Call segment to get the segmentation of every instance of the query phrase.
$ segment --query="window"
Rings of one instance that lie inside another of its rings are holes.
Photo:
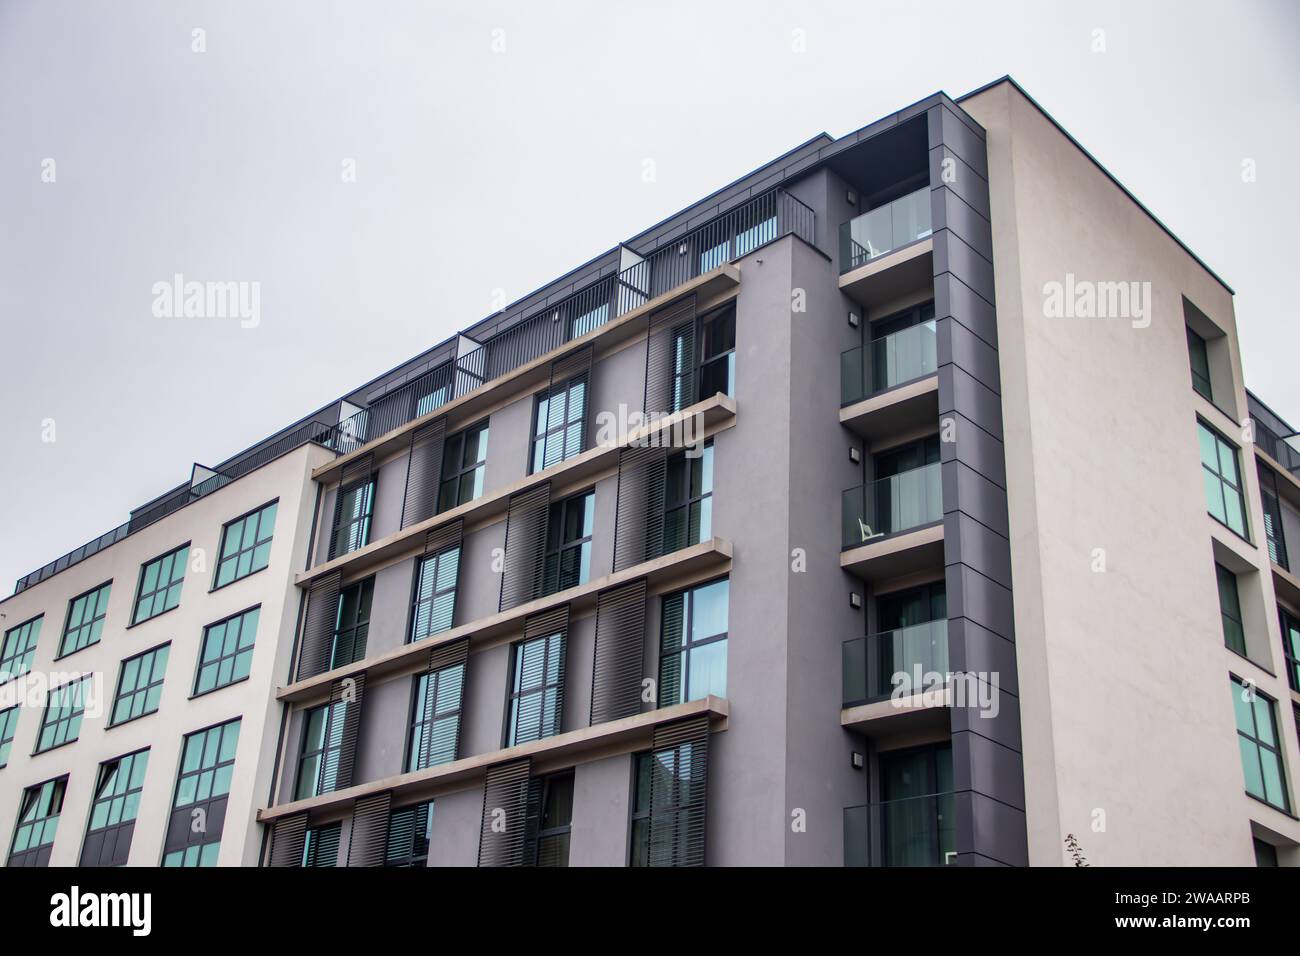
[[[1289,569],[1280,501],[1275,494],[1261,487],[1261,494],[1265,533],[1270,561],[1285,570]]]
[[[313,868],[337,868],[341,834],[341,823],[337,823],[310,829],[306,832],[302,862],[302,867]]]
[[[67,778],[63,777],[27,788],[23,793],[8,862],[9,867],[43,867],[48,865],[66,790]]]
[[[109,726],[114,726],[158,711],[170,645],[163,645],[123,661],[116,691]]]
[[[449,437],[444,446],[442,473],[437,510],[442,512],[474,500],[482,495],[484,488],[484,480],[489,431],[486,421]]]
[[[132,620],[132,624],[138,624],[174,608],[179,604],[190,545],[186,544],[177,549],[151,561],[142,566]]]
[[[564,637],[561,632],[516,643],[512,648],[512,671],[508,729],[504,746],[508,747],[549,737],[559,732],[561,721],[560,709],[563,678]]]
[[[43,615],[32,619],[5,632],[3,643],[0,647],[0,683],[25,674],[30,670],[38,641]]]
[[[649,867],[649,833],[651,780],[653,753],[642,753],[634,757],[634,785],[631,816],[630,863],[631,867]]]
[[[594,491],[588,491],[551,505],[548,524],[547,547],[543,568],[542,594],[547,595],[584,583],[589,579],[595,502]]]
[[[364,658],[368,639],[368,630],[373,598],[374,577],[371,577],[342,589],[340,593],[336,623],[333,637],[329,670],[353,663]]]
[[[330,559],[358,550],[369,542],[376,479],[372,476],[340,489],[336,499],[329,553]]]
[[[277,502],[272,502],[255,511],[228,523],[223,528],[218,562],[213,587],[219,588],[267,567],[277,510]]]
[[[346,700],[339,700],[311,709],[305,716],[295,799],[302,799],[332,792],[338,787],[341,755],[344,741],[344,731],[348,708],[360,705]]]
[[[393,810],[390,814],[385,861],[385,867],[402,868],[427,867],[434,805],[434,801],[424,803]]]
[[[204,630],[199,664],[194,687],[194,697],[246,679],[249,675],[260,611],[260,607],[256,607],[208,626]]]
[[[637,867],[688,865],[692,857],[693,832],[703,825],[703,808],[698,802],[704,795],[703,783],[707,761],[701,761],[696,742],[686,741],[670,749],[636,755],[631,821],[630,866]],[[655,831],[652,839],[652,817]]]
[[[530,473],[535,473],[583,452],[588,376],[584,373],[539,394],[535,406]]]
[[[1253,838],[1253,844],[1255,859],[1257,867],[1278,867],[1278,860],[1276,847],[1258,838]]]
[[[458,545],[421,559],[417,564],[410,636],[408,644],[450,629],[453,623],[457,589],[460,549]]]
[[[1225,646],[1242,656],[1246,656],[1246,645],[1236,575],[1216,562],[1215,566],[1218,592]]]
[[[723,579],[685,591],[666,596],[663,601],[659,687],[659,706],[668,706],[713,695],[724,697],[726,693],[726,676],[729,581]]]
[[[574,788],[574,774],[570,772],[547,777],[542,783],[541,818],[538,832],[536,865],[540,867],[567,867],[569,863],[570,837],[572,819]]]
[[[80,866],[120,866],[126,864],[133,835],[150,751],[145,749],[100,764],[89,822],[80,860]]]
[[[16,734],[16,728],[20,710],[19,705],[0,711],[0,768],[6,766],[14,738]]]
[[[415,677],[415,689],[406,770],[410,772],[456,760],[463,695],[465,664],[459,663]]]
[[[69,682],[51,690],[38,737],[35,753],[40,753],[77,740],[84,715],[85,705],[85,693],[90,676]]]
[[[692,458],[685,450],[667,459],[665,497],[664,554],[697,544],[711,536],[711,499],[713,488],[713,444],[711,440],[704,445],[701,455]]]
[[[1300,620],[1286,611],[1280,609],[1281,627],[1286,670],[1289,686],[1294,691],[1300,693]]]
[[[1208,353],[1206,340],[1187,326],[1186,334],[1190,363],[1193,388],[1206,399],[1212,402],[1213,400]]]
[[[1239,473],[1237,451],[1234,447],[1203,423],[1198,421],[1198,433],[1205,494],[1209,513],[1217,520],[1244,538],[1247,534],[1242,486]]]
[[[207,867],[216,865],[224,824],[225,807],[233,773],[241,721],[236,719],[224,724],[189,734],[185,738],[171,817],[165,839],[163,867]]]
[[[891,867],[952,865],[956,855],[953,766],[950,742],[885,752],[879,755],[879,802],[874,808],[875,819],[873,826],[878,825],[878,849],[872,852],[874,865]]]
[[[697,400],[703,400],[719,393],[730,396],[734,394],[735,360],[735,305],[730,305],[705,318],[702,324],[700,386]]]
[[[1253,687],[1248,687],[1235,677],[1231,680],[1234,709],[1246,787],[1248,793],[1285,812],[1290,810],[1274,710],[1273,701]]]
[[[59,658],[99,642],[101,636],[107,609],[112,582],[108,582],[70,601],[59,653]]]

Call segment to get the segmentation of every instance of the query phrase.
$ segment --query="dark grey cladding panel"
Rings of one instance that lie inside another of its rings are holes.
[[[931,108],[927,116],[929,143],[931,147],[942,145],[950,149],[968,163],[983,179],[988,177],[987,158],[984,137],[977,124],[956,114],[946,106]]]
[[[949,619],[968,618],[992,632],[1009,640],[1014,640],[1014,617],[1011,591],[968,567],[960,564],[952,564],[945,567],[945,574]]]
[[[937,340],[937,355],[938,365],[952,364],[960,367],[992,391],[1000,393],[1000,374],[997,351],[960,322],[950,317],[939,320]]]
[[[938,188],[932,191],[932,219],[936,229],[945,228],[956,234],[983,258],[991,262],[993,258],[991,227],[988,221],[949,188]]]
[[[1009,751],[1018,752],[1022,750],[1019,716],[1018,698],[999,687],[993,688],[991,684],[985,684],[978,689],[982,699],[992,702],[987,709],[978,706],[968,697],[973,691],[967,690],[967,707],[953,707],[950,712],[952,733],[954,738],[960,733],[975,734],[996,742]]]
[[[995,533],[959,510],[944,515],[944,547],[946,564],[964,564],[1008,588],[1012,587],[1009,543],[1007,539]]]
[[[950,667],[955,671],[996,675],[1000,686],[1009,694],[1018,694],[1018,679],[1014,644],[967,618],[959,618],[948,623]]]
[[[941,465],[945,513],[961,511],[1005,537],[1009,536],[1006,492],[957,460]]]
[[[950,274],[935,274],[935,296],[936,318],[950,317],[964,325],[967,329],[993,347],[997,347],[997,328],[994,306]]]
[[[964,159],[946,147],[940,146],[929,150],[930,181],[938,188],[950,190],[972,212],[987,223],[992,217],[986,182]],[[941,228],[949,220],[935,221],[935,228]]]
[[[943,440],[940,445],[941,461],[959,460],[998,486],[1004,488],[1006,483],[1002,443],[970,420],[955,412],[945,412],[940,416],[941,436],[945,437],[950,431],[952,440]]]
[[[967,419],[1001,441],[1003,437],[1002,430],[1001,400],[999,395],[982,384],[961,368],[954,365],[941,365],[938,378],[939,392],[938,396],[940,417],[947,413],[960,411]]]
[[[954,802],[956,825],[955,849],[959,855],[959,862],[968,862],[974,866],[974,856],[983,857],[992,862],[1010,866],[1028,866],[1025,812],[981,793],[966,791],[955,794]],[[969,855],[971,859],[965,861],[960,858]]]
[[[955,791],[974,790],[1021,810],[1025,808],[1024,780],[1020,768],[1022,756],[1018,750],[1006,747],[987,735],[971,732],[961,734],[961,744],[954,738],[953,778]]]
[[[949,230],[938,230],[934,237],[934,273],[936,277],[948,272],[992,305],[995,301],[994,276],[992,262],[980,255],[966,242]]]

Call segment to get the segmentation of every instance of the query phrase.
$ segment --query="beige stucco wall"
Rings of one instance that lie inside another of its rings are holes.
[[[1239,425],[1245,406],[1232,296],[1019,92],[1004,82],[961,104],[987,130],[1018,655],[1031,865],[1067,863],[1062,838],[1074,832],[1092,865],[1253,865],[1251,820],[1298,840],[1297,822],[1245,795],[1230,696],[1230,669],[1277,699],[1292,792],[1297,768],[1296,730],[1280,665],[1281,649],[1269,573],[1250,574],[1241,581],[1243,601],[1261,610],[1247,619],[1256,666],[1224,648],[1215,584],[1212,540],[1252,567],[1267,570],[1257,476]],[[1207,516],[1195,433],[1197,413],[1242,446],[1253,546]],[[1043,285],[1071,274],[1082,280],[1151,282],[1153,309],[1149,328],[1121,319],[1045,318]],[[1213,407],[1191,389],[1184,331],[1184,295],[1225,332],[1233,392]]]
[[[7,858],[22,792],[28,786],[69,773],[68,787],[50,865],[75,865],[79,859],[100,762],[148,747],[151,752],[128,864],[159,865],[184,734],[242,716],[233,780],[218,865],[256,864],[261,832],[253,817],[269,790],[280,720],[273,689],[286,676],[299,602],[291,572],[303,569],[316,493],[309,471],[334,456],[310,444],[272,462],[32,588],[0,603],[4,631],[42,612],[45,616],[32,671],[96,673],[105,699],[100,718],[85,717],[77,742],[32,756],[42,717],[40,709],[23,709],[7,767],[0,769],[0,837],[4,842],[0,865]],[[250,679],[191,700],[203,626],[259,604],[261,608]],[[210,593],[223,523],[279,498],[268,568]],[[171,645],[159,712],[110,729],[106,727],[121,660],[169,641]],[[140,564],[191,540],[191,560],[178,607],[128,629]],[[111,579],[113,583],[101,642],[55,662],[69,599]],[[199,548],[205,553],[201,571],[195,567]]]

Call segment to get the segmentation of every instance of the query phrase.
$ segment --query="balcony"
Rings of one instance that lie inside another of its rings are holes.
[[[941,793],[845,808],[844,813],[844,866],[851,867],[947,866],[956,864],[954,797],[953,793]]]
[[[943,513],[941,467],[937,462],[861,485],[844,492],[842,498],[842,542],[841,567],[867,581],[883,580],[943,565]]]
[[[930,190],[927,186],[861,215],[840,226],[841,274],[849,273],[871,261],[913,242],[927,238],[931,235],[931,221]]]
[[[934,374],[937,370],[937,341],[936,322],[932,319],[895,333],[875,339],[865,345],[841,353],[841,406],[848,406],[902,384]]]
[[[948,671],[947,620],[937,620],[846,641],[842,647],[843,670],[842,675],[844,709],[890,699],[896,684],[895,675],[906,674],[914,684],[917,671],[922,675],[936,672],[945,675]]]

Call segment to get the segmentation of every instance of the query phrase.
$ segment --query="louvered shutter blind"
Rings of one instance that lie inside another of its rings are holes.
[[[387,846],[391,800],[391,792],[385,792],[358,800],[355,805],[348,854],[348,867],[375,867],[384,865]]]
[[[646,608],[646,580],[642,579],[618,588],[602,592],[598,598],[590,719],[592,725],[635,715],[639,712],[643,662]]]
[[[274,823],[272,831],[272,841],[270,866],[275,867],[301,867],[305,848],[308,817],[306,813],[281,818]]]
[[[441,475],[444,442],[446,433],[446,419],[443,417],[412,431],[400,527],[404,529],[433,517],[436,510],[437,496]]]
[[[648,862],[652,866],[703,866],[705,861],[705,829],[709,738],[708,717],[703,716],[656,727],[653,738],[651,772]]]
[[[530,784],[531,760],[527,759],[489,767],[485,779],[478,865],[484,867],[521,866],[526,862],[525,854],[528,841],[530,798],[533,790]]]
[[[667,467],[667,457],[671,450],[663,447],[626,448],[620,454],[618,478],[613,570],[621,571],[660,556],[664,547],[664,515]]]
[[[541,592],[550,500],[550,487],[549,482],[511,497],[507,519],[504,566],[503,570],[499,610],[504,611],[517,607],[541,596]]]
[[[341,572],[335,572],[313,582],[307,594],[307,609],[305,614],[298,669],[298,679],[303,680],[325,672],[329,669],[334,635],[337,622],[339,596],[341,588]]]

